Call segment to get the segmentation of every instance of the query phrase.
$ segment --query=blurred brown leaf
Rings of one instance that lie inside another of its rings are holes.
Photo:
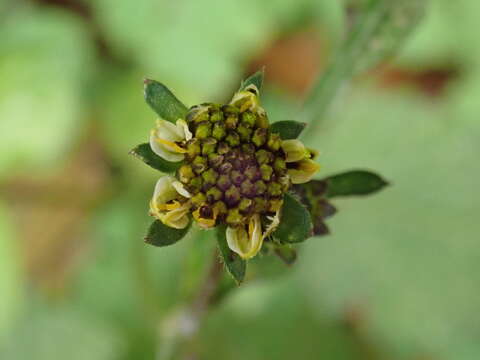
[[[298,95],[304,95],[310,87],[318,74],[325,67],[326,51],[326,47],[324,39],[320,36],[318,30],[310,29],[306,29],[301,31],[288,34],[276,40],[262,53],[255,59],[250,64],[247,69],[248,73],[252,73],[262,67],[266,66],[266,81],[284,88]]]

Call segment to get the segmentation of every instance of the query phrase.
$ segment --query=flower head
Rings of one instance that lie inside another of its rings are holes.
[[[242,283],[246,272],[247,260],[259,253],[274,253],[290,265],[297,259],[294,245],[314,236],[326,235],[330,231],[324,220],[336,213],[336,208],[329,202],[331,198],[339,196],[364,195],[378,191],[389,183],[373,172],[362,170],[349,171],[321,179],[311,180],[320,167],[315,161],[317,153],[297,139],[305,127],[305,123],[289,120],[270,123],[267,114],[260,104],[259,96],[263,78],[263,70],[246,79],[228,104],[205,103],[188,108],[161,82],[145,79],[145,100],[160,117],[150,135],[150,141],[134,148],[130,153],[165,175],[158,180],[150,203],[150,213],[155,219],[149,227],[145,240],[149,245],[166,246],[176,243],[187,234],[193,222],[202,229],[216,228],[215,234],[219,252],[226,269],[238,283]]]
[[[250,259],[260,251],[263,241],[278,227],[284,196],[292,185],[309,181],[320,167],[312,160],[314,154],[297,139],[282,140],[280,134],[271,128],[266,112],[260,105],[259,90],[254,83],[235,93],[229,104],[205,103],[191,107],[183,118],[177,119],[175,123],[160,119],[155,129],[151,131],[150,146],[153,152],[167,161],[183,161],[174,176],[165,176],[158,181],[150,206],[150,213],[166,225],[175,228],[187,227],[191,217],[202,228],[207,229],[226,224],[226,237],[229,248],[243,259]]]

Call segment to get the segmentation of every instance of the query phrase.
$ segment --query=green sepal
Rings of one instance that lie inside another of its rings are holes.
[[[146,79],[144,81],[144,96],[147,103],[162,119],[175,123],[179,118],[184,119],[189,109],[179,100],[175,96],[166,86],[161,83],[154,80]]]
[[[259,91],[261,90],[263,84],[264,74],[264,68],[262,68],[262,69],[256,72],[241,82],[241,85],[239,91],[244,91],[247,86],[252,84],[256,86]]]
[[[313,235],[318,236],[326,235],[330,233],[328,226],[325,224],[324,219],[333,216],[337,211],[335,207],[326,200],[325,196],[327,189],[327,183],[323,180],[313,180],[307,183],[294,185],[292,188],[293,192],[298,195],[301,201],[307,208],[311,216],[313,224]]]
[[[217,241],[220,254],[222,260],[228,273],[233,277],[237,284],[240,284],[244,279],[246,271],[246,261],[242,259],[239,255],[229,249],[226,238],[226,226],[223,225],[216,228]]]
[[[147,234],[144,239],[146,243],[151,245],[160,247],[172,245],[182,239],[186,235],[189,230],[191,222],[188,226],[182,229],[178,229],[170,227],[164,224],[159,220],[155,220],[151,225],[148,230]]]
[[[291,265],[295,262],[297,258],[297,254],[296,250],[289,245],[276,245],[274,251],[277,256],[287,265]]]
[[[291,120],[286,120],[284,121],[280,121],[272,123],[270,127],[271,132],[278,133],[282,140],[297,139],[301,133],[307,125],[306,123],[299,122]]]
[[[176,171],[183,163],[183,161],[177,162],[170,162],[164,159],[153,152],[151,148],[149,143],[143,143],[132,149],[129,153],[142,161],[151,167],[164,173],[171,173]]]
[[[305,206],[291,194],[288,193],[284,195],[284,200],[281,212],[280,223],[272,236],[281,243],[298,243],[304,241],[313,235],[313,226],[311,217],[309,212]]]
[[[363,170],[354,170],[331,176],[323,180],[327,183],[326,197],[331,198],[339,196],[368,195],[379,191],[390,183],[375,173]]]

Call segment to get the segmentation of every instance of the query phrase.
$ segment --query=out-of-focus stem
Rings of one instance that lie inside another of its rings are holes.
[[[217,291],[223,275],[223,265],[220,261],[217,248],[215,249],[211,265],[205,278],[194,298],[190,304],[174,311],[171,315],[166,318],[162,325],[161,332],[161,339],[157,353],[157,360],[164,360],[183,359],[193,360],[197,358],[192,348],[192,344],[196,337],[201,326],[203,319],[210,309],[215,295]]]
[[[312,137],[316,135],[319,124],[323,121],[343,88],[357,73],[366,71],[377,65],[386,58],[394,54],[401,46],[405,40],[421,19],[427,2],[426,0],[404,0],[400,1],[384,0],[365,0],[359,2],[358,6],[350,7],[351,11],[347,15],[347,36],[332,58],[326,70],[319,77],[313,87],[305,103],[301,116],[301,120],[310,124],[309,131],[306,135]]]
[[[354,71],[354,65],[360,56],[362,52],[366,51],[366,46],[368,42],[375,33],[383,18],[386,5],[386,1],[380,0],[369,0],[367,6],[363,9],[363,13],[349,32],[344,42],[333,57],[324,73],[320,75],[313,87],[304,105],[304,109],[300,118],[311,125],[307,135],[312,136],[315,134],[319,124],[324,117],[345,83],[350,79]]]

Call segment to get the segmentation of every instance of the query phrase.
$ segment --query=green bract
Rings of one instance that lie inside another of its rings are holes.
[[[181,239],[187,232],[192,222],[203,229],[216,228],[219,250],[228,271],[240,284],[245,274],[246,261],[259,253],[264,242],[268,242],[277,255],[290,264],[296,259],[296,252],[288,245],[302,242],[314,234],[320,234],[316,217],[320,214],[318,202],[311,197],[313,192],[307,185],[320,166],[314,161],[316,152],[305,147],[297,138],[305,127],[304,123],[285,121],[270,124],[266,111],[260,105],[260,90],[263,80],[263,71],[254,74],[243,82],[228,104],[205,103],[187,108],[165,85],[153,80],[145,80],[145,100],[160,117],[155,128],[150,132],[150,142],[136,147],[131,153],[152,167],[166,174],[158,180],[150,204],[150,214],[156,218],[145,239],[147,243],[157,246],[171,245]],[[350,180],[342,182],[337,179],[332,184],[331,193],[344,195]],[[362,177],[365,186],[360,186],[359,192],[373,180]],[[289,194],[294,189],[296,194]]]

